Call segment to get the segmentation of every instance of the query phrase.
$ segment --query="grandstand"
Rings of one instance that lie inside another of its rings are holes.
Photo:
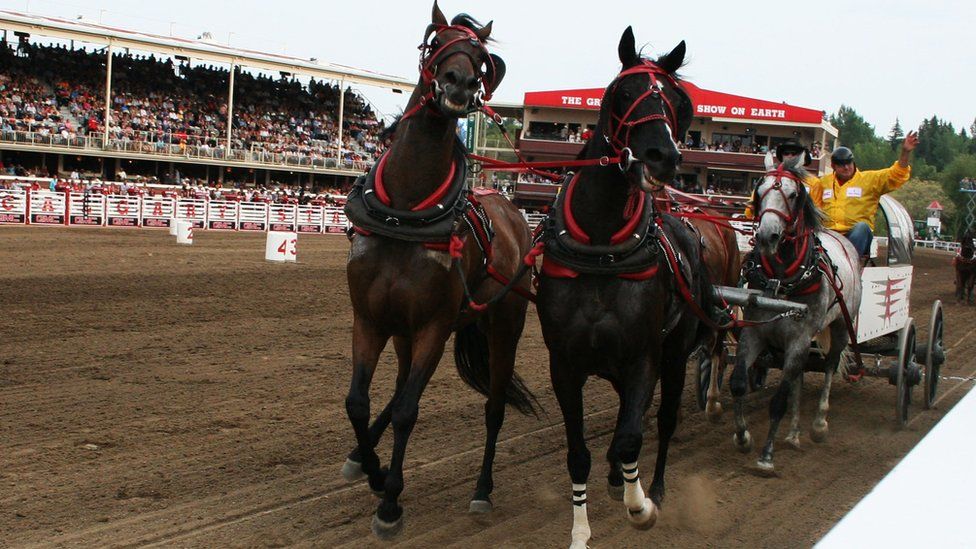
[[[70,175],[110,181],[125,179],[138,182],[263,187],[280,186],[341,189],[370,167],[384,149],[380,135],[386,124],[353,86],[368,85],[400,92],[413,90],[413,83],[405,79],[339,65],[224,46],[209,39],[193,40],[148,34],[91,23],[0,10],[0,158],[5,174],[66,178]]]

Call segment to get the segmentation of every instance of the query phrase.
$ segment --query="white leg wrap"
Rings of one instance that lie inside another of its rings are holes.
[[[624,502],[628,510],[636,512],[641,510],[644,503],[644,495],[639,478],[639,474],[637,462],[629,464],[622,464],[623,475],[624,479]]]
[[[636,462],[631,464],[622,464],[622,469],[625,482],[624,487],[624,502],[628,512],[627,517],[632,526],[639,529],[649,529],[655,524],[657,516],[657,509],[653,502],[644,495],[639,479],[639,473]]]
[[[586,484],[576,484],[572,484],[573,496],[573,525],[571,534],[572,538],[570,549],[585,549],[591,536],[591,531],[588,522],[586,507]]]

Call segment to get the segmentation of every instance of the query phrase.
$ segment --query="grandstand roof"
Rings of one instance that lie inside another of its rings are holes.
[[[179,55],[212,62],[231,63],[261,69],[301,74],[329,80],[341,80],[348,84],[368,85],[412,92],[415,82],[401,77],[343,65],[233,47],[210,41],[159,35],[124,29],[83,20],[74,20],[6,10],[0,10],[0,28],[67,40],[75,40],[99,44],[110,44],[115,48],[127,48],[169,55]]]

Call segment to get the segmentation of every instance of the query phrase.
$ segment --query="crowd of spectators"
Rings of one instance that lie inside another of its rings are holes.
[[[381,154],[385,147],[379,137],[385,127],[362,97],[347,88],[345,98],[342,140],[339,144],[338,117],[340,89],[335,83],[311,80],[307,85],[291,77],[274,78],[260,73],[254,74],[238,70],[234,77],[234,114],[230,139],[232,155],[258,154],[260,160],[275,161],[285,157],[309,161],[335,159],[339,154],[346,167],[365,167]],[[109,126],[109,147],[142,152],[175,151],[189,155],[224,158],[227,141],[227,92],[230,74],[229,69],[164,58],[116,53],[113,57],[111,119]],[[104,114],[105,54],[58,45],[48,46],[21,41],[16,47],[3,42],[0,51],[0,126],[4,139],[12,139],[12,132],[33,132],[66,140],[90,135],[100,139],[104,134]]]
[[[959,185],[960,190],[971,191],[976,191],[976,178],[966,177],[960,180]]]

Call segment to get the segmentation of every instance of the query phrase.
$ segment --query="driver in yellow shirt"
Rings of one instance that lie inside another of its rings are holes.
[[[911,131],[904,139],[898,161],[888,168],[879,170],[863,171],[857,169],[852,151],[845,147],[839,147],[832,152],[831,159],[832,173],[824,176],[809,190],[814,203],[827,215],[826,228],[842,233],[852,242],[862,257],[868,256],[873,238],[874,221],[881,196],[895,190],[905,184],[911,176],[910,155],[918,143],[917,132]]]

